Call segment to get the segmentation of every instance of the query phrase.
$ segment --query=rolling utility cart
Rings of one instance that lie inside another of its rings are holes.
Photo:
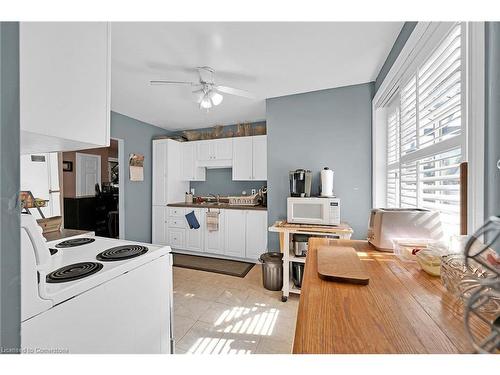
[[[319,225],[291,224],[284,221],[276,221],[273,225],[268,228],[269,231],[278,233],[280,238],[280,250],[283,254],[283,277],[282,302],[286,302],[290,293],[300,294],[300,289],[294,286],[291,277],[290,269],[293,262],[305,263],[306,257],[299,257],[294,255],[290,249],[291,237],[295,234],[303,234],[315,236],[325,236],[340,239],[350,239],[353,232],[352,228],[346,223],[342,223],[338,226],[329,226]]]

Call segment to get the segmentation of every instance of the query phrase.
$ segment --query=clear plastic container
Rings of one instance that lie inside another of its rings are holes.
[[[394,253],[402,260],[408,262],[416,262],[417,260],[416,255],[422,250],[427,249],[429,245],[434,243],[437,241],[426,239],[404,238],[399,238],[397,239],[393,239]]]
[[[443,253],[441,250],[433,248],[427,248],[416,253],[416,259],[421,268],[427,273],[433,276],[440,276],[441,261]]]

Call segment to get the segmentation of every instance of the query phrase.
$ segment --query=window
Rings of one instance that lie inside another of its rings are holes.
[[[455,24],[437,46],[421,64],[406,74],[387,109],[386,124],[387,143],[386,162],[386,206],[391,207],[417,207],[441,211],[445,235],[459,234],[460,183],[459,167],[464,155],[466,134],[463,119],[465,90],[464,81],[463,24]]]

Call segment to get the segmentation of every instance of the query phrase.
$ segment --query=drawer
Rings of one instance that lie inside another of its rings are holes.
[[[184,216],[185,212],[184,213],[184,208],[180,207],[169,207],[168,210],[168,216],[171,217],[180,217]]]
[[[185,246],[185,231],[180,229],[174,229],[168,231],[169,246],[176,248],[184,248]]]
[[[187,227],[187,223],[185,217],[183,216],[181,217],[170,217],[168,220],[168,227],[173,228],[179,228],[183,229]]]

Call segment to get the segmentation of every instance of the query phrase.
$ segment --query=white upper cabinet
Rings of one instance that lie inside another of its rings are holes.
[[[189,189],[189,182],[183,180],[181,176],[181,143],[170,139],[161,139],[159,140],[153,140],[153,156],[152,177],[153,181],[152,192],[152,205],[167,205],[165,204],[184,201],[184,195]]]
[[[233,157],[233,168],[232,172],[233,180],[267,180],[267,136],[265,135],[259,136],[234,138]]]
[[[205,168],[201,167],[198,167],[197,156],[197,148],[195,142],[185,142],[180,144],[181,148],[181,176],[183,180],[188,181],[204,181],[206,177]]]
[[[232,138],[229,138],[225,139],[217,139],[212,141],[211,143],[213,150],[213,155],[215,160],[228,160],[232,159],[233,144],[233,140]]]
[[[267,211],[249,210],[246,213],[246,251],[245,258],[250,259],[257,260],[261,254],[267,252]]]
[[[21,153],[33,153],[82,149],[109,145],[110,125],[110,24],[103,22],[22,22],[20,26],[20,97]]]
[[[252,137],[242,137],[238,138],[234,138],[233,143],[233,157],[232,180],[252,180],[253,176],[252,145]]]
[[[225,210],[225,226],[224,230],[225,234],[224,255],[245,258],[245,251],[246,243],[245,245],[246,231],[246,210],[230,210]]]
[[[253,174],[253,180],[267,180],[267,137],[268,136],[264,135],[252,137],[252,144],[253,168],[252,166]]]
[[[196,145],[197,156],[197,160],[200,161],[207,161],[212,159],[213,155],[212,151],[211,142],[209,141],[198,141],[196,142],[191,143],[195,145]]]
[[[197,161],[199,167],[216,167],[220,168],[232,166],[232,162],[233,138],[227,138],[225,139],[221,139],[198,141],[192,143],[196,144]]]
[[[167,143],[160,141],[153,141],[153,150],[152,155],[153,159],[152,178],[153,182],[152,191],[152,204],[165,206],[167,203]]]

